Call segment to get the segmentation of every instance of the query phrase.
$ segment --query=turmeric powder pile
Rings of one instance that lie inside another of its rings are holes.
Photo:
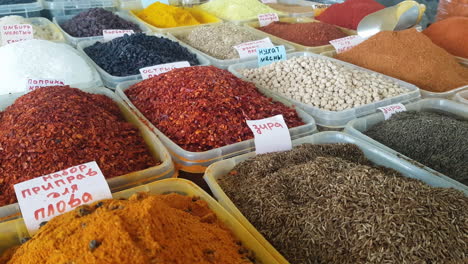
[[[56,217],[40,228],[39,232],[14,252],[11,257],[0,258],[0,264],[29,264],[33,263],[52,264],[72,263],[77,264],[103,263],[124,264],[182,264],[195,263],[200,264],[209,263],[238,264],[253,263],[253,257],[218,219],[205,202],[194,197],[183,196],[178,194],[158,195],[150,195],[143,193],[139,193],[126,200],[111,199],[80,207],[75,210]]]

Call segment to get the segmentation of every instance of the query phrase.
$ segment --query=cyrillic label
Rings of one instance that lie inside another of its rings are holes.
[[[406,111],[406,107],[403,104],[399,103],[398,104],[394,104],[383,107],[379,107],[378,109],[384,114],[384,119],[386,120],[390,118],[393,114]]]
[[[2,44],[5,45],[26,40],[33,39],[33,29],[32,25],[26,24],[8,24],[10,25],[5,25],[1,26],[0,31],[0,32],[2,39]]]
[[[279,21],[279,18],[277,14],[275,13],[269,13],[265,14],[259,14],[258,17],[259,23],[261,27],[266,26],[273,22],[278,21]]]
[[[330,41],[330,43],[335,49],[337,53],[341,53],[352,48],[357,45],[364,41],[366,39],[356,35],[346,37],[342,38],[333,40]]]
[[[247,42],[234,46],[238,53],[240,58],[245,58],[252,57],[257,55],[257,49],[262,48],[268,48],[275,47],[269,38],[264,38],[264,39],[248,42]]]
[[[180,61],[182,62],[178,62],[163,64],[151,66],[139,69],[140,72],[144,80],[155,76],[172,70],[178,68],[190,67],[190,65],[188,61]]]
[[[282,115],[277,115],[272,117],[258,120],[246,120],[249,127],[252,131],[254,135],[255,146],[257,154],[261,154],[266,153],[291,150],[292,148],[292,144],[289,131],[287,126]]]
[[[103,35],[104,41],[109,41],[119,37],[121,37],[127,34],[129,35],[134,34],[134,31],[132,30],[111,29],[106,29],[108,30],[103,30]]]
[[[270,48],[262,48],[258,49],[257,48],[258,62],[259,67],[263,66],[279,61],[286,60],[286,53],[285,48],[282,44],[281,46],[277,46]]]

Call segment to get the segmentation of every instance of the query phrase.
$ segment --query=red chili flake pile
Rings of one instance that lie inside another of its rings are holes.
[[[148,168],[157,164],[151,155],[137,129],[131,124],[125,121],[117,105],[109,98],[103,95],[90,94],[74,88],[60,87],[44,87],[31,92],[19,98],[16,102],[0,113],[0,206],[16,202],[13,185],[20,182],[92,161],[96,161],[106,178],[109,178]]]
[[[173,141],[184,149],[197,152],[205,151],[224,146],[253,138],[253,134],[247,125],[245,120],[256,120],[282,114],[289,128],[298,126],[303,124],[295,110],[262,95],[252,83],[241,80],[229,72],[212,66],[198,66],[176,69],[143,81],[134,85],[126,91],[127,96],[149,121]]]

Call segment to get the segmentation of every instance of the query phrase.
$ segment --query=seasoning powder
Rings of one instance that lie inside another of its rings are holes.
[[[12,257],[8,258],[6,263],[0,260],[0,264],[63,263],[91,263],[138,264],[161,263],[186,264],[191,263],[208,264],[212,263],[241,264],[253,263],[254,258],[248,249],[244,248],[241,244],[216,216],[208,206],[206,202],[193,197],[183,196],[178,194],[158,195],[149,195],[142,193],[131,196],[128,200],[104,200],[93,204],[80,207],[74,211],[69,212],[54,218],[41,228],[37,234],[16,250]]]
[[[130,100],[153,125],[183,149],[196,152],[205,151],[254,138],[253,135],[245,120],[255,120],[282,114],[289,128],[295,127],[303,124],[295,110],[262,95],[256,88],[254,84],[238,78],[228,71],[211,66],[199,66],[195,67],[179,68],[143,81],[134,85],[125,91]]]
[[[313,264],[319,263],[344,264],[367,263],[463,263],[466,259],[466,252],[468,225],[468,198],[462,192],[452,189],[434,188],[414,179],[408,178],[393,170],[372,165],[357,146],[349,144],[333,144],[317,145],[305,144],[295,148],[291,151],[258,155],[239,164],[227,175],[220,179],[219,183],[228,196],[250,222],[290,263]]]
[[[264,4],[257,0],[212,0],[194,8],[205,11],[225,20],[232,21],[255,20],[259,14],[275,13],[282,16],[283,13],[272,8]]]
[[[138,130],[131,124],[124,120],[117,105],[109,98],[103,95],[89,94],[79,90],[63,86],[64,87],[44,87],[31,92],[17,99],[15,103],[0,113],[0,206],[16,202],[15,192],[13,188],[14,184],[91,161],[96,161],[106,178],[110,178],[145,169],[157,164],[150,154]]]
[[[451,17],[444,20],[436,22],[422,32],[431,39],[434,43],[443,48],[453,55],[468,59],[468,17]]]

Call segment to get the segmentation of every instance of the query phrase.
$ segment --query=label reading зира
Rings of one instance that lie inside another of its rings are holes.
[[[256,154],[260,154],[274,152],[292,150],[292,143],[289,131],[287,126],[282,115],[277,115],[275,116],[258,120],[246,120],[247,124],[252,131],[254,135],[255,146],[256,150]]]
[[[172,70],[178,68],[190,67],[190,63],[187,61],[180,61],[182,62],[178,62],[163,64],[151,66],[139,69],[143,79],[147,79],[155,76]]]
[[[132,30],[112,29],[105,29],[107,30],[103,30],[103,35],[104,41],[109,41],[119,37],[121,37],[127,34],[129,35],[134,34],[134,31]]]
[[[403,112],[406,111],[406,107],[403,104],[399,103],[398,104],[394,104],[383,107],[379,107],[378,109],[384,114],[384,119],[387,120],[394,114],[399,112]]]
[[[257,49],[258,66],[260,67],[279,61],[286,60],[286,53],[285,48],[282,44],[281,46],[277,46],[270,48],[261,48]]]
[[[347,37],[346,37],[329,41],[330,43],[335,49],[337,53],[341,53],[347,50],[348,50],[364,41],[366,39],[361,37],[357,35],[352,35]]]
[[[252,57],[257,55],[257,50],[260,48],[269,48],[274,47],[273,43],[271,41],[269,37],[263,39],[254,41],[247,42],[234,46],[234,48],[238,51],[240,59],[245,58]]]
[[[1,26],[0,31],[0,32],[2,39],[2,44],[5,45],[17,42],[33,39],[33,29],[32,25],[28,24],[8,24],[10,25],[5,25]]]
[[[278,21],[279,21],[279,18],[277,14],[275,13],[269,13],[265,14],[259,14],[258,16],[259,24],[261,27],[266,26],[273,22]]]

